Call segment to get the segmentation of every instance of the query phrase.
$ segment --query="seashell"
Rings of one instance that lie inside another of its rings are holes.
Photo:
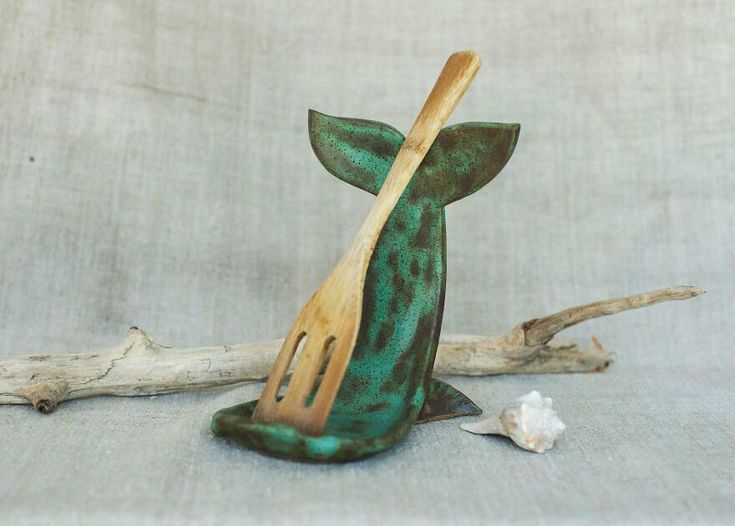
[[[534,390],[506,405],[498,416],[477,422],[462,424],[462,429],[475,434],[495,434],[507,436],[521,448],[538,453],[542,453],[552,448],[555,441],[567,427],[559,418],[552,408],[552,398],[542,397],[539,392]]]

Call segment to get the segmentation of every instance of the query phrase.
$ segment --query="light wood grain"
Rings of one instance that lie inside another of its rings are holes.
[[[143,330],[133,327],[122,343],[111,348],[82,352],[58,354],[39,354],[0,359],[0,404],[32,404],[39,412],[50,413],[63,401],[96,396],[144,396],[205,389],[265,379],[283,340],[276,340],[187,349],[163,346],[151,340]],[[613,360],[595,339],[590,347],[556,341],[552,336],[574,323],[667,301],[688,299],[703,294],[703,290],[693,287],[679,286],[578,306],[540,318],[520,323],[504,336],[497,337],[458,335],[443,336],[440,342],[434,369],[434,375],[460,375],[481,376],[501,374],[591,372],[604,370]],[[546,327],[541,338],[538,327]]]

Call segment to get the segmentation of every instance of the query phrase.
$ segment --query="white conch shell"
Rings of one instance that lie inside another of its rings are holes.
[[[539,392],[534,390],[527,394],[518,398],[506,406],[499,416],[472,423],[462,424],[462,429],[477,434],[497,434],[507,436],[523,449],[540,453],[552,448],[555,441],[567,427],[559,418],[552,408],[552,398],[542,398]]]

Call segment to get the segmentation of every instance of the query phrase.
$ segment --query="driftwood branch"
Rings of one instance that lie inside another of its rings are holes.
[[[125,396],[142,396],[208,388],[265,379],[282,341],[276,340],[225,346],[179,349],[159,345],[150,339],[143,330],[133,327],[119,346],[101,350],[79,353],[23,356],[0,360],[0,404],[32,404],[39,412],[50,413],[64,400],[104,395]],[[551,340],[558,332],[583,321],[665,301],[687,299],[703,294],[703,290],[694,287],[680,286],[578,306],[541,318],[521,323],[504,336],[496,338],[477,336],[446,336],[440,342],[434,371],[435,375],[488,375],[512,373],[552,373],[601,371],[611,363],[612,358],[593,337],[591,347],[583,347],[573,343],[561,343]]]

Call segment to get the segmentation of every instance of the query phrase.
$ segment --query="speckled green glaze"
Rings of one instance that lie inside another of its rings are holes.
[[[266,454],[301,461],[335,462],[359,459],[383,451],[404,437],[414,423],[479,413],[480,409],[456,389],[431,377],[440,332],[446,283],[446,239],[444,206],[478,190],[498,174],[513,153],[520,127],[516,124],[482,123],[471,122],[451,126],[442,130],[388,220],[377,242],[367,273],[360,331],[349,366],[323,434],[318,436],[306,435],[287,425],[253,422],[251,417],[256,401],[224,409],[215,414],[211,427],[216,434]],[[378,193],[404,139],[401,133],[386,124],[367,120],[338,118],[311,111],[309,115],[309,133],[314,152],[328,171],[345,182],[374,194]]]

